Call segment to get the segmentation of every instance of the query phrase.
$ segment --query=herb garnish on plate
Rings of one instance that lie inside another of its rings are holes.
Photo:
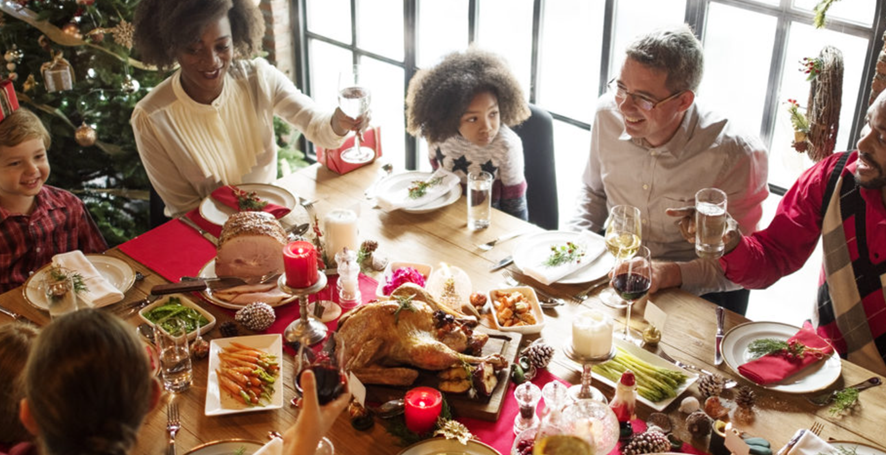
[[[585,254],[585,250],[584,247],[573,242],[569,241],[564,245],[552,245],[550,254],[543,264],[549,267],[555,267],[567,263],[580,263]]]
[[[412,183],[408,190],[408,197],[411,199],[417,199],[422,197],[427,194],[428,189],[433,186],[440,184],[443,180],[442,176],[424,181],[417,180],[410,183]]]

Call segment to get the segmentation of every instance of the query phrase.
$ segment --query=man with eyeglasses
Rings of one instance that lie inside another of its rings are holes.
[[[610,91],[599,99],[591,132],[591,149],[575,216],[570,224],[573,229],[602,231],[610,208],[618,204],[639,207],[642,217],[642,240],[656,260],[651,291],[676,286],[743,314],[747,310],[748,292],[726,279],[716,261],[698,258],[692,245],[687,244],[673,218],[666,216],[666,209],[694,205],[694,195],[700,188],[720,188],[728,195],[728,210],[744,233],[754,232],[762,215],[761,203],[767,196],[768,157],[764,145],[753,135],[742,132],[730,120],[695,102],[703,71],[703,47],[687,25],[653,31],[639,38],[627,47],[625,61],[618,76],[610,84]]]

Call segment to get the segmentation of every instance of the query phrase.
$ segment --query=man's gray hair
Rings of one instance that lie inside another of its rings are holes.
[[[704,69],[703,47],[687,24],[681,26],[658,29],[640,37],[627,47],[626,56],[654,70],[667,72],[666,86],[674,92],[690,90],[696,93],[701,82]]]

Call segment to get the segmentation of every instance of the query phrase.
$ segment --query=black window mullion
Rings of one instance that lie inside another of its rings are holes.
[[[477,40],[479,31],[479,0],[469,0],[468,7],[468,24],[469,44],[473,44]]]
[[[543,21],[544,0],[534,0],[533,13],[532,35],[531,54],[530,76],[529,99],[529,103],[536,103],[539,95],[539,65],[541,49],[541,45],[540,40],[542,35]]]
[[[611,79],[609,70],[613,44],[614,24],[615,4],[616,0],[606,0],[604,9],[603,34],[601,45],[601,58],[599,88],[598,92],[600,96],[607,91],[607,82]]]
[[[884,34],[886,34],[886,18],[883,17],[886,12],[886,7],[883,2],[877,1],[875,9],[875,20],[873,25],[874,35],[869,41],[867,56],[862,74],[861,85],[851,128],[851,133],[847,150],[853,150],[860,136],[860,131],[865,122],[866,113],[869,106],[869,99],[872,93],[871,81],[876,71],[876,64],[878,60],[879,51],[884,48]]]
[[[787,49],[787,43],[788,31],[790,24],[790,20],[782,14],[777,17],[776,36],[774,41],[770,67],[769,80],[767,85],[768,89],[764,103],[764,111],[760,129],[760,136],[766,146],[770,149],[772,148],[772,142],[779,102],[780,86],[784,70],[784,60]],[[790,0],[782,0],[782,4],[790,5]]]
[[[357,51],[358,47],[357,39],[359,26],[357,20],[358,14],[357,7],[358,9],[357,0],[351,0],[350,2],[351,6],[350,10],[351,16],[351,44],[350,48],[352,51],[352,63],[356,65],[359,63],[359,56]]]
[[[404,0],[404,84],[403,88],[404,100],[409,82],[417,71],[418,17],[419,0]],[[413,170],[418,169],[418,138],[412,137],[409,133],[404,131],[405,149],[405,160],[404,165],[406,169]]]

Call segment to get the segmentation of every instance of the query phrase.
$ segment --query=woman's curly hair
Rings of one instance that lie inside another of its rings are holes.
[[[407,131],[414,136],[422,136],[432,143],[441,142],[457,134],[461,117],[477,93],[490,92],[497,97],[502,123],[509,126],[517,125],[529,117],[530,113],[522,88],[505,61],[494,53],[472,47],[463,52],[456,52],[446,55],[440,63],[429,69],[419,70],[411,80],[407,92],[406,103]]]
[[[241,58],[251,57],[261,49],[265,26],[261,12],[252,0],[140,0],[134,15],[134,44],[144,62],[166,69],[175,65],[177,52],[187,46],[198,41],[205,27],[227,13],[231,26],[232,39],[236,55]]]

